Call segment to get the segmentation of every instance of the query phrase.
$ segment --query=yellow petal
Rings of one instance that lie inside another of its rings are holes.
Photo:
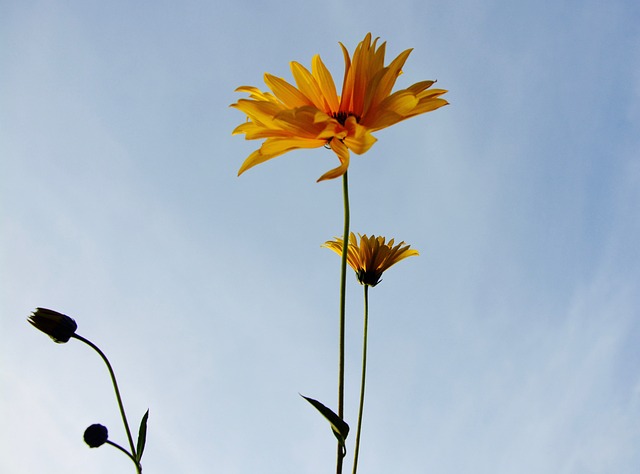
[[[284,130],[271,128],[252,122],[248,122],[238,126],[233,132],[234,135],[240,134],[244,134],[246,140],[263,139],[277,137],[288,137],[292,134]]]
[[[282,111],[273,119],[278,127],[289,132],[292,136],[299,136],[305,138],[320,138],[321,136],[326,139],[334,136],[334,133],[338,131],[336,127],[338,124],[335,120],[323,112],[311,106],[306,106],[295,109]],[[329,132],[334,129],[333,133]]]
[[[322,91],[314,76],[303,66],[296,62],[290,62],[291,70],[298,88],[305,96],[309,98],[315,107],[322,110],[326,110],[326,102],[323,96]]]
[[[311,100],[290,84],[285,80],[267,73],[265,73],[264,78],[265,82],[273,92],[278,99],[284,103],[287,107],[292,108],[308,105],[312,105]]]
[[[283,107],[280,105],[264,101],[258,101],[246,99],[241,99],[236,103],[230,106],[242,111],[251,119],[258,118],[265,120],[269,120],[282,111]]]
[[[377,140],[371,133],[370,129],[357,123],[354,117],[349,117],[345,125],[349,132],[344,140],[344,144],[355,153],[360,155],[368,151]]]
[[[417,107],[413,110],[412,116],[432,111],[444,106],[449,105],[448,101],[438,98],[436,99],[429,99],[425,101],[421,100]]]
[[[348,50],[346,48],[342,43],[339,43],[341,47],[343,54],[345,65],[344,70],[344,74],[342,88],[342,94],[340,100],[339,111],[344,111],[348,110],[348,105],[351,99],[351,95],[353,91],[352,85],[349,85],[348,82],[350,80],[351,62]]]
[[[374,108],[388,96],[390,95],[403,66],[412,50],[411,49],[407,49],[397,57],[394,60],[389,66],[381,70],[379,74],[374,78],[373,83],[370,87],[370,96],[362,115],[366,115],[370,108]]]
[[[317,181],[318,182],[339,177],[343,175],[347,171],[349,164],[349,149],[339,140],[334,139],[330,143],[331,148],[336,154],[340,160],[340,166],[333,169],[322,175]]]
[[[380,108],[382,109],[391,111],[403,116],[407,115],[418,105],[419,101],[415,94],[405,91],[400,91],[386,98],[381,105],[380,103]]]
[[[422,99],[425,98],[434,98],[443,95],[449,91],[442,89],[430,89],[428,90],[424,90],[417,94],[418,98]]]
[[[238,176],[250,168],[293,150],[303,148],[315,148],[323,146],[326,142],[322,140],[307,140],[295,138],[269,138],[262,144],[261,148],[253,152],[243,163],[238,172]]]
[[[377,93],[383,97],[385,97],[390,94],[397,79],[401,73],[402,69],[412,50],[411,48],[404,51],[393,60],[385,70],[385,73],[382,79],[379,87]]]
[[[326,142],[324,140],[302,139],[295,137],[289,137],[287,138],[277,138],[266,140],[261,149],[264,154],[271,155],[278,155],[295,149],[306,148],[304,149],[313,148],[318,148],[324,146]]]
[[[436,82],[432,80],[428,80],[426,81],[422,81],[414,84],[408,88],[406,89],[417,94],[431,87],[431,86]]]
[[[261,153],[260,150],[256,150],[244,161],[240,168],[238,172],[238,177],[247,170],[257,165],[277,156],[277,155],[272,156],[268,156]]]
[[[319,55],[315,55],[312,61],[312,73],[320,87],[322,94],[326,101],[330,111],[334,113],[339,110],[339,102],[334,81],[331,74],[322,61]]]

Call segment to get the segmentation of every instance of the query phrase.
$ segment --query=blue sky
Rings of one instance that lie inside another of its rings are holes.
[[[339,83],[343,66],[338,41],[352,50],[368,31],[386,41],[388,58],[414,47],[398,86],[436,78],[452,105],[377,133],[378,141],[366,155],[353,157],[349,172],[353,231],[403,239],[422,253],[390,270],[371,292],[369,376],[360,469],[364,473],[540,474],[633,473],[640,471],[640,161],[640,7],[633,1],[399,2],[328,1],[311,9],[297,2],[82,2],[0,1],[0,321],[4,340],[0,348],[0,472],[95,473],[133,472],[128,459],[108,447],[91,450],[81,441],[84,428],[97,422],[108,425],[112,439],[125,443],[106,372],[99,359],[76,340],[58,347],[24,321],[35,306],[55,308],[77,319],[79,333],[103,347],[115,367],[132,425],[150,408],[149,437],[143,465],[146,473],[316,473],[334,470],[334,439],[325,423],[298,395],[298,391],[335,407],[339,257],[319,245],[342,231],[341,181],[314,182],[337,161],[324,149],[292,152],[236,177],[238,166],[258,144],[229,135],[243,115],[227,106],[241,96],[232,92],[239,85],[261,86],[264,71],[290,79],[289,60],[307,64],[319,52]],[[361,286],[349,278],[346,419],[355,428],[361,317]]]

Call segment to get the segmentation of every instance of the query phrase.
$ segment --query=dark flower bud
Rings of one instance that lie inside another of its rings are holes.
[[[43,308],[36,308],[28,319],[29,323],[52,338],[57,343],[66,343],[75,332],[77,328],[76,322],[71,318],[65,315],[49,309]]]
[[[93,424],[86,429],[84,433],[84,440],[89,447],[94,448],[100,447],[102,445],[107,441],[108,437],[108,431],[106,427],[100,424]]]

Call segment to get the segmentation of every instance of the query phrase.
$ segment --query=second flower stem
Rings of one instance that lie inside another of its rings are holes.
[[[107,366],[111,378],[118,404],[121,416],[125,429],[131,451],[132,459],[135,459],[136,455],[136,450],[134,446],[133,440],[125,412],[124,407],[114,372],[110,363],[105,354],[97,346],[87,339],[77,334],[73,334],[72,337],[88,345],[98,353]],[[136,461],[136,468],[138,473],[141,473],[140,463]]]
[[[113,442],[109,440],[105,441],[105,443],[114,447],[126,455],[135,465],[138,473],[140,472],[139,468],[139,464],[133,456],[124,448],[118,444]]]
[[[343,236],[343,245],[341,263],[340,298],[339,339],[339,369],[338,392],[338,416],[344,420],[344,383],[345,361],[345,338],[346,284],[347,253],[349,236],[350,216],[347,171],[343,176],[344,225]],[[343,446],[338,442],[337,453],[337,474],[342,474],[343,459],[345,454]]]
[[[366,370],[367,356],[368,326],[368,291],[369,285],[364,285],[364,316],[363,339],[362,367],[361,378],[360,397],[355,446],[354,451],[353,474],[356,474],[357,470],[361,433],[363,414],[365,391]]]

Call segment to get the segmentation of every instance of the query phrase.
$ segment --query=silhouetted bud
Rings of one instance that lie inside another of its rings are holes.
[[[108,431],[106,427],[100,424],[93,424],[86,429],[84,433],[84,440],[89,447],[94,448],[100,447],[102,445],[107,441],[108,437]]]
[[[75,332],[77,328],[76,322],[71,318],[65,315],[49,309],[43,308],[36,308],[28,319],[29,323],[52,338],[57,343],[66,343]]]

